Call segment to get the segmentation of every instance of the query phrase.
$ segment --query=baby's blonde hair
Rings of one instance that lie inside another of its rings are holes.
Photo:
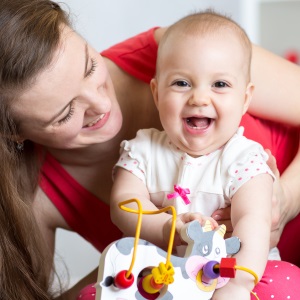
[[[159,45],[158,56],[158,65],[159,63],[160,54],[166,42],[173,34],[192,35],[196,35],[205,36],[210,35],[219,34],[225,31],[228,31],[235,35],[240,42],[243,48],[246,62],[247,62],[247,69],[248,79],[250,82],[250,69],[252,53],[252,45],[250,40],[247,34],[242,27],[230,18],[224,15],[217,13],[210,9],[202,12],[197,12],[184,17],[169,27],[163,36],[161,40]]]

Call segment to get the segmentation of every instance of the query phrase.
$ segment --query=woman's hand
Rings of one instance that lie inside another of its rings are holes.
[[[267,163],[272,171],[276,178],[274,182],[273,188],[272,207],[272,224],[271,239],[270,243],[271,247],[275,247],[278,243],[284,227],[289,220],[289,217],[287,213],[289,210],[288,205],[289,207],[288,199],[287,199],[283,183],[280,177],[280,174],[278,170],[275,157],[271,153],[269,149],[264,150],[268,153],[269,157]]]

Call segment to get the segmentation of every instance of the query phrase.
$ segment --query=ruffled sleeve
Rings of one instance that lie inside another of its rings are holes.
[[[275,177],[274,175],[269,167],[266,162],[268,159],[268,155],[260,144],[241,136],[241,132],[238,132],[227,144],[224,149],[222,160],[222,169],[225,174],[225,188],[224,188],[226,197],[231,199],[241,186],[250,180],[255,176],[262,174],[270,174],[275,181]],[[237,158],[233,160],[232,157]],[[237,155],[233,155],[234,152]]]
[[[127,170],[135,175],[140,179],[146,184],[147,166],[151,157],[150,151],[151,147],[151,133],[156,129],[144,129],[138,131],[136,137],[130,141],[126,140],[122,141],[121,146],[120,153],[120,157],[114,168],[119,167]]]

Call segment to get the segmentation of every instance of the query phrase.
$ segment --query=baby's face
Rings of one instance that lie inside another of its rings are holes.
[[[184,151],[193,156],[205,155],[217,149],[223,145],[231,138],[238,128],[242,115],[246,110],[252,95],[253,85],[248,82],[248,60],[239,41],[234,35],[226,34],[207,35],[200,37],[189,35],[173,36],[165,45],[159,59],[158,76],[152,83],[152,88],[156,104],[159,110],[162,125],[174,144]]]

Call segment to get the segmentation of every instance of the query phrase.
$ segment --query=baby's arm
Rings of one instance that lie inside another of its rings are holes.
[[[144,183],[136,176],[127,170],[117,167],[115,177],[114,184],[112,189],[110,206],[111,210],[111,218],[115,225],[119,227],[122,232],[127,236],[134,236],[135,234],[138,215],[123,211],[118,206],[120,202],[135,198],[140,200],[143,210],[154,211],[159,209],[151,202],[149,193]],[[172,222],[172,215],[167,213],[162,213],[158,214],[148,215],[144,214],[142,218],[142,225],[140,237],[166,250],[169,242],[169,239]],[[174,242],[174,246],[180,246],[183,242],[179,236],[182,227],[186,224],[194,220],[198,220],[201,224],[205,224],[205,220],[211,220],[213,228],[219,226],[212,218],[203,216],[199,213],[185,213],[177,216],[176,227],[176,233]],[[127,207],[137,210],[137,206],[135,202],[130,204],[126,204]]]
[[[110,208],[112,221],[126,236],[135,236],[136,227],[138,215],[124,211],[119,208],[118,204],[123,201],[135,198],[140,200],[143,210],[154,211],[158,209],[150,200],[149,193],[145,185],[137,176],[126,170],[121,168],[117,168],[115,173],[114,182],[111,194]],[[150,215],[143,215],[141,233],[140,237],[163,248],[167,247],[167,241],[164,241],[163,232],[163,228],[164,226],[172,216],[172,215],[165,213]],[[132,203],[125,206],[137,210],[137,207],[136,203]]]
[[[232,211],[231,215],[234,230],[232,235],[237,236],[241,239],[241,250],[235,256],[238,265],[251,269],[258,275],[258,279],[260,280],[264,272],[268,257],[270,236],[271,220],[271,208],[273,180],[271,176],[267,174],[262,174],[254,177],[241,187],[232,198]],[[246,300],[250,299],[250,293],[254,287],[254,277],[246,272],[237,270],[235,278],[231,279],[228,284],[214,293],[213,300]]]

